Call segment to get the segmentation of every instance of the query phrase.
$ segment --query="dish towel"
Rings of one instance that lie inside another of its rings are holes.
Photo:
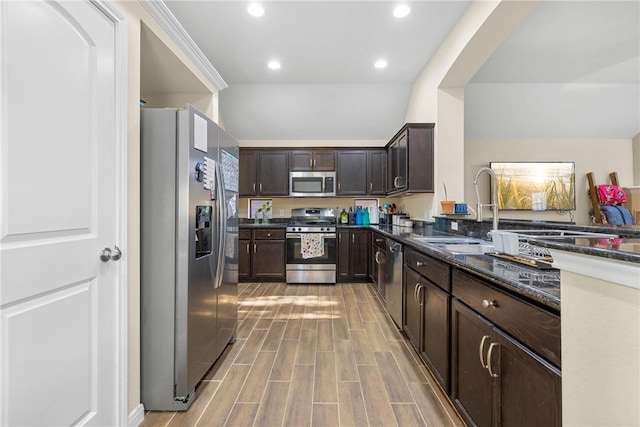
[[[324,255],[324,245],[323,238],[321,235],[314,233],[302,233],[301,236],[301,251],[303,259],[314,258],[320,257]]]
[[[607,205],[601,205],[601,210],[605,213],[608,224],[615,225],[634,225],[634,220],[630,212],[626,208],[621,206]]]

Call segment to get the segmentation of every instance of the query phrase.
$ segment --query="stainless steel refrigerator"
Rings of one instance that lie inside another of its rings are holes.
[[[237,321],[237,294],[238,234],[237,230],[238,152],[237,142],[202,113],[191,106],[185,109],[141,109],[141,401],[148,410],[186,410],[195,398],[195,388],[229,343],[235,341]]]

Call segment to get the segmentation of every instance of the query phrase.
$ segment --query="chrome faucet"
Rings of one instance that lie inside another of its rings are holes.
[[[497,179],[494,171],[488,167],[481,167],[477,172],[474,178],[473,182],[475,189],[477,201],[476,208],[477,206],[476,214],[476,218],[477,222],[482,222],[482,211],[483,207],[488,206],[493,206],[493,222],[492,229],[497,231],[499,222],[498,219],[498,214],[499,212],[497,198]],[[490,176],[491,183],[492,187],[492,199],[490,204],[484,204],[480,203],[480,197],[479,195],[477,181],[482,172],[487,172]]]

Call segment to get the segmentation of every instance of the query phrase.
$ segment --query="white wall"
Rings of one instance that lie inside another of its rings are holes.
[[[475,83],[465,86],[465,135],[467,139],[496,138],[631,138],[637,133],[640,114],[640,100],[637,84],[513,84],[503,84]]]
[[[475,190],[472,181],[476,171],[483,166],[488,166],[490,161],[574,161],[576,170],[576,208],[574,221],[579,224],[590,224],[588,213],[591,204],[587,194],[588,188],[586,173],[592,171],[598,184],[608,182],[608,173],[617,172],[620,185],[627,186],[633,182],[632,139],[528,139],[524,140],[502,139],[482,140],[469,138],[465,142],[464,159],[465,179],[465,201],[473,206],[476,202]],[[501,211],[500,218],[560,221],[570,221],[569,214],[561,215],[555,212],[511,211]],[[479,185],[480,199],[485,203],[489,201],[489,185],[484,177],[483,185]]]

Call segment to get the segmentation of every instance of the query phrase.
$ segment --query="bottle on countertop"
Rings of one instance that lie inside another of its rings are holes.
[[[340,216],[340,222],[343,224],[348,224],[348,215],[345,209],[343,208],[341,213]]]
[[[362,221],[363,225],[370,225],[370,214],[368,208],[369,207],[365,207],[363,213],[363,219]]]
[[[361,205],[356,207],[355,220],[355,224],[358,225],[362,225],[363,223],[363,214]]]

